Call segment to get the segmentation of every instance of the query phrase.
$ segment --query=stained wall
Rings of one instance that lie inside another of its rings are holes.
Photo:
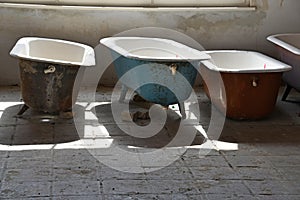
[[[102,52],[101,48],[97,47],[100,38],[114,35],[127,30],[144,27],[155,27],[164,28],[172,30],[171,33],[162,31],[140,31],[140,34],[167,37],[172,36],[172,31],[174,35],[184,42],[197,48],[199,44],[194,44],[193,40],[199,43],[206,49],[242,49],[259,51],[275,57],[276,55],[273,46],[265,39],[268,35],[276,33],[296,32],[300,32],[300,0],[257,0],[257,8],[255,11],[235,10],[212,10],[190,9],[181,10],[177,9],[172,10],[148,9],[79,8],[36,6],[15,6],[8,4],[0,4],[0,85],[10,85],[19,84],[18,65],[17,60],[9,56],[9,51],[18,39],[25,36],[34,36],[64,39],[84,43],[97,48],[97,67],[87,70],[87,74],[84,79],[84,83],[88,84],[98,79],[102,76],[101,83],[107,85],[113,85],[116,81],[114,70],[110,67],[103,73],[104,68],[106,69],[110,62],[107,52]],[[188,35],[188,37],[181,37],[180,34]]]

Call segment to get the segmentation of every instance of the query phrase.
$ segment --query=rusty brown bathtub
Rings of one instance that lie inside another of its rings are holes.
[[[240,120],[245,119],[260,119],[269,115],[273,110],[276,103],[278,92],[281,82],[282,73],[291,69],[291,67],[285,64],[257,52],[241,51],[229,51],[210,51],[206,52],[213,58],[209,61],[202,61],[201,74],[204,80],[204,87],[207,94],[210,98],[213,104],[220,110],[226,113],[227,117]],[[218,86],[223,81],[224,85],[223,89]],[[215,76],[215,74],[221,74],[221,76]],[[208,84],[210,87],[210,91],[208,91]],[[215,77],[221,77],[222,80],[219,79]]]

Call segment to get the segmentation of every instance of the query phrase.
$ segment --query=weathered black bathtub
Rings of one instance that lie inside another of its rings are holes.
[[[70,111],[73,105],[72,97],[78,97],[76,92],[73,93],[73,88],[77,73],[80,67],[92,66],[95,65],[94,50],[89,46],[77,43],[62,40],[31,37],[25,37],[18,41],[10,53],[10,55],[19,58],[20,75],[21,83],[22,97],[25,103],[24,107],[22,109],[18,114],[25,112],[28,107],[38,111],[53,114]]]

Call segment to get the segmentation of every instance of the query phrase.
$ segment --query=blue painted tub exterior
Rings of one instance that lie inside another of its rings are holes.
[[[194,67],[198,67],[199,61],[188,62],[188,61],[173,62],[142,60],[130,58],[125,57],[116,52],[111,50],[112,55],[114,59],[114,66],[118,77],[124,85],[131,88],[129,83],[128,85],[128,81],[134,84],[142,85],[135,90],[141,97],[148,101],[165,106],[179,103],[184,101],[189,98],[192,91],[192,86],[194,85],[197,74],[197,69]],[[133,71],[130,76],[130,80],[126,80],[126,79],[122,81],[121,76],[133,69]],[[171,64],[175,64],[177,67],[175,76],[170,69]],[[182,81],[183,76],[187,81]],[[146,79],[147,84],[143,85]],[[138,69],[134,72],[134,68]],[[189,84],[187,87],[187,83]]]

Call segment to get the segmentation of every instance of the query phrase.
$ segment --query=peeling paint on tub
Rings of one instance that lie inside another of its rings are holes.
[[[34,74],[38,72],[34,67],[36,64],[33,62],[28,61],[26,62],[22,60],[20,60],[20,67],[22,67],[24,71],[24,72]]]
[[[58,74],[57,74],[55,78],[56,78],[57,84],[58,87],[61,88],[62,88],[63,84],[62,85],[62,80],[64,76],[64,74],[62,73]]]

